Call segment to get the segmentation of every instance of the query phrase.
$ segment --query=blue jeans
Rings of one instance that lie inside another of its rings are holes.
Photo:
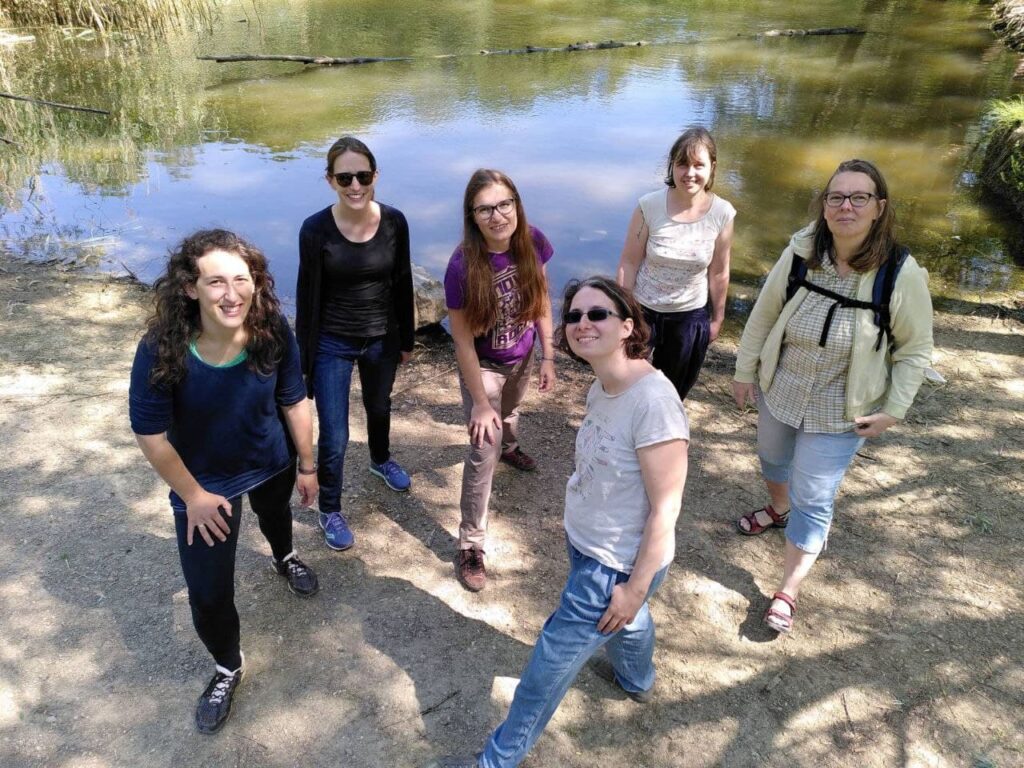
[[[547,620],[517,687],[507,718],[491,736],[479,758],[479,768],[512,768],[523,760],[540,735],[583,665],[605,644],[619,683],[624,689],[636,692],[649,690],[656,682],[652,659],[655,639],[655,630],[647,602],[642,605],[633,621],[614,634],[603,634],[597,630],[597,624],[609,605],[613,587],[628,580],[629,574],[617,571],[581,553],[569,544],[570,571],[558,608]],[[660,585],[668,569],[667,565],[655,575],[647,594],[648,600]]]
[[[317,408],[319,428],[318,451],[319,510],[328,514],[340,512],[340,496],[343,485],[343,465],[349,437],[349,397],[353,365],[358,365],[363,403],[366,410],[368,442],[371,461],[381,465],[390,458],[389,434],[390,430],[391,396],[399,359],[397,344],[390,337],[362,338],[337,336],[323,333],[319,337],[313,372],[313,392]]]
[[[789,483],[790,513],[785,535],[799,550],[816,555],[824,549],[832,521],[834,498],[852,458],[865,441],[852,431],[837,434],[809,433],[778,421],[770,412],[764,398],[759,397],[758,452],[764,478],[775,483]]]

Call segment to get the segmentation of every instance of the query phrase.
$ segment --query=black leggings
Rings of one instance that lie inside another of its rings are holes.
[[[234,580],[235,558],[241,519],[241,496],[231,499],[232,515],[225,518],[231,531],[223,543],[215,539],[212,548],[196,531],[191,547],[187,543],[187,516],[183,513],[175,513],[175,521],[180,561],[187,586],[194,628],[217,664],[230,670],[238,669],[241,663],[238,614],[234,604]],[[260,530],[270,544],[275,560],[281,560],[292,552],[292,523],[290,499],[295,478],[295,463],[247,493],[250,505],[258,518]]]
[[[653,351],[652,364],[664,373],[675,387],[681,400],[684,400],[697,380],[710,342],[710,323],[708,309],[703,307],[695,310],[672,313],[665,313],[643,308],[643,313],[652,331],[651,344]]]

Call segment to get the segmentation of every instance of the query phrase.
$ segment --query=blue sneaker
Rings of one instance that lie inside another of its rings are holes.
[[[354,536],[344,516],[339,513],[328,514],[319,512],[319,523],[324,532],[325,542],[329,548],[339,551],[343,551],[352,547],[354,543]]]
[[[371,460],[370,465],[370,472],[383,479],[387,486],[392,490],[398,492],[403,492],[408,491],[411,485],[411,479],[404,469],[396,462],[393,459],[389,459],[382,464],[378,465]]]

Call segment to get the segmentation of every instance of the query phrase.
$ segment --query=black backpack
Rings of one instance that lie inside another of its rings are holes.
[[[890,301],[896,279],[910,252],[905,246],[894,245],[891,255],[878,270],[875,277],[872,292],[872,301],[868,302],[846,297],[812,283],[806,280],[807,262],[797,254],[794,254],[788,279],[786,298],[787,303],[791,300],[799,288],[802,287],[835,300],[828,312],[819,341],[819,346],[825,347],[835,310],[839,307],[848,308],[867,309],[873,311],[874,321],[879,328],[875,351],[880,350],[883,338],[887,339],[890,350],[893,345],[892,331],[890,324]]]

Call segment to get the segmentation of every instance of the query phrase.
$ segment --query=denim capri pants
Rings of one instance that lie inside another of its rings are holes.
[[[764,478],[775,483],[789,483],[790,514],[784,535],[799,549],[810,554],[819,554],[825,547],[833,516],[834,498],[851,460],[866,440],[851,431],[835,434],[806,432],[803,428],[794,428],[777,420],[771,413],[764,398],[759,397],[758,452]]]

